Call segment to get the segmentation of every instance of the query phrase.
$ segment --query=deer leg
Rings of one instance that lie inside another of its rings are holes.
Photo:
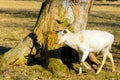
[[[78,75],[81,75],[82,73],[82,64],[84,64],[84,62],[88,56],[89,52],[90,51],[84,51],[81,59],[81,55],[79,53],[79,59],[81,62],[80,61],[80,66]],[[84,66],[88,68],[88,66],[86,65]]]
[[[82,63],[80,63],[79,73],[78,74],[79,76],[82,75]]]
[[[103,58],[102,63],[100,67],[97,71],[96,74],[100,74],[99,73],[101,70],[106,60],[106,55],[104,55]]]
[[[87,65],[84,61],[83,64],[84,65],[86,69],[91,70],[91,67],[87,66]]]
[[[111,62],[112,66],[112,72],[116,71],[115,70],[115,67],[113,57],[111,53],[108,53],[107,55],[109,58]]]

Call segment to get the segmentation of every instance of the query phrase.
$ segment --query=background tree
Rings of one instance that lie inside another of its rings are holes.
[[[64,28],[67,26],[69,26],[70,30],[76,32],[86,28],[88,17],[88,13],[93,3],[93,0],[43,0],[42,3],[38,18],[34,30],[29,35],[25,37],[23,41],[7,52],[5,53],[2,59],[3,64],[2,62],[3,67],[11,65],[20,64],[27,64],[36,63],[36,59],[39,64],[42,60],[43,61],[45,66],[48,65],[50,69],[51,67],[49,66],[51,62],[50,63],[51,58],[50,60],[51,57],[61,58],[62,52],[62,51],[67,48],[60,48],[64,45],[56,45],[56,35],[55,30],[57,30],[57,27],[55,26],[60,26],[60,28]],[[96,64],[99,64],[99,62],[92,53],[89,56],[90,60]],[[53,58],[52,61],[53,63]],[[54,59],[57,60],[59,59]]]

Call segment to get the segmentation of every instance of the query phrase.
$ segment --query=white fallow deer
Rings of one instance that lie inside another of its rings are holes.
[[[114,37],[113,35],[109,33],[104,31],[94,30],[83,30],[79,32],[75,33],[70,32],[68,29],[63,29],[65,30],[60,30],[56,31],[58,36],[57,43],[58,44],[60,44],[64,42],[67,45],[74,49],[81,55],[83,56],[79,56],[80,60],[79,58],[80,62],[80,66],[78,75],[81,75],[82,73],[82,63],[85,67],[86,66],[84,62],[88,56],[90,52],[99,53],[100,51],[103,55],[103,58],[102,63],[98,70],[97,70],[96,74],[100,74],[99,73],[101,70],[105,62],[107,57],[109,57],[112,65],[112,72],[116,71],[115,70],[115,67],[112,54],[109,52],[111,51],[109,51],[114,41]],[[82,53],[82,54],[80,53],[81,51]]]

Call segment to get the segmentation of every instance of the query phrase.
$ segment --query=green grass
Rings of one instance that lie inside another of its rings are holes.
[[[70,80],[119,80],[120,78],[120,59],[120,34],[120,3],[114,2],[113,3],[111,2],[103,3],[95,2],[94,6],[92,8],[91,12],[89,16],[88,25],[87,29],[94,29],[107,31],[115,35],[115,41],[111,51],[113,54],[115,60],[116,70],[113,74],[111,71],[111,65],[109,59],[106,62],[104,67],[100,73],[99,75],[96,75],[94,70],[92,70],[90,71],[83,68],[83,75],[81,76],[77,76],[75,71],[73,70],[68,70],[68,72],[63,75],[57,75],[53,74],[48,70],[39,65],[28,66],[24,65],[16,65],[16,66],[5,69],[1,69],[0,72],[0,80],[67,80],[65,79]],[[29,1],[9,0],[0,0],[0,54],[3,53],[11,48],[12,48],[22,40],[26,36],[33,30],[35,24],[39,9],[41,3],[38,1]],[[77,63],[72,64],[75,66],[73,66],[77,71],[79,68],[79,64]],[[98,59],[102,59],[101,55],[97,55],[99,56]],[[0,59],[2,56],[3,55],[0,55]]]

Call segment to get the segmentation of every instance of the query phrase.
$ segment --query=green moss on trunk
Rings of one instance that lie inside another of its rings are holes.
[[[56,75],[63,76],[67,71],[67,67],[62,63],[61,59],[51,58],[49,60],[48,69],[53,73]]]

